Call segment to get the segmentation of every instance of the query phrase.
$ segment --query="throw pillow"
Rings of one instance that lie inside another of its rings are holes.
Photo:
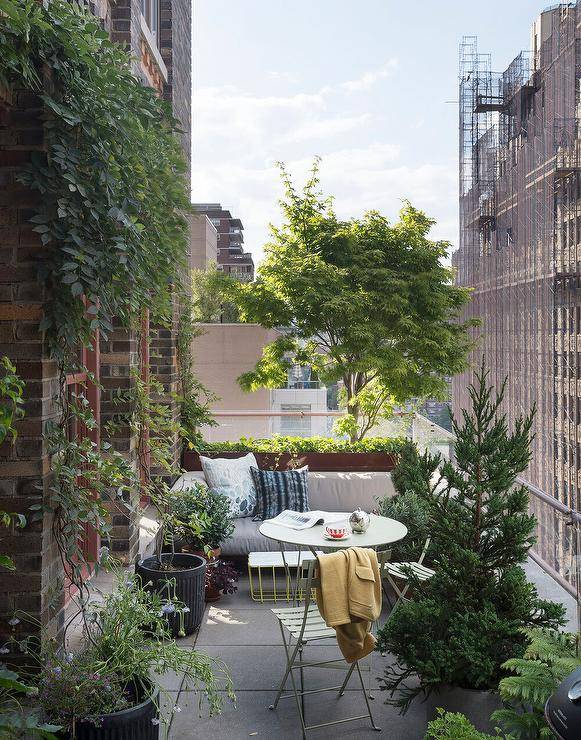
[[[308,466],[299,469],[286,471],[261,470],[256,467],[251,467],[251,472],[254,482],[257,498],[256,517],[263,520],[273,518],[286,509],[302,512],[309,510],[308,493]]]
[[[250,453],[242,457],[233,459],[200,457],[202,467],[208,486],[212,489],[224,494],[229,498],[232,515],[236,518],[250,517],[254,515],[256,504],[256,493],[250,469],[258,465],[254,454]]]

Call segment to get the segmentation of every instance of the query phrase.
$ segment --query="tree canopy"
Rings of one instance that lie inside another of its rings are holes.
[[[310,365],[324,383],[343,382],[349,421],[346,428],[353,440],[362,437],[373,425],[361,407],[371,411],[415,398],[441,395],[446,387],[444,377],[463,370],[472,344],[468,329],[472,322],[461,322],[459,314],[469,299],[469,289],[453,286],[453,271],[442,263],[450,243],[430,240],[428,234],[435,221],[406,201],[395,224],[376,211],[367,212],[362,219],[340,220],[333,210],[332,198],[324,198],[319,188],[319,160],[315,160],[311,174],[303,189],[298,192],[284,166],[280,165],[285,192],[281,205],[284,217],[281,227],[271,226],[271,240],[265,246],[265,260],[260,264],[255,283],[231,285],[242,320],[287,329],[281,337],[266,347],[255,368],[238,378],[242,388],[277,387],[286,382],[287,369],[294,364]]]

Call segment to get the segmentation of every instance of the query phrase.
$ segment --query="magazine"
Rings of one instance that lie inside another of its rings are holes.
[[[277,516],[269,520],[272,523],[290,528],[290,529],[299,530],[310,528],[318,524],[328,524],[334,522],[347,522],[351,513],[316,511],[299,512],[291,510],[285,510]]]

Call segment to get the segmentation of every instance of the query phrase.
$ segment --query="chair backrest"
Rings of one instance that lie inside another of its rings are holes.
[[[422,564],[423,561],[428,551],[430,544],[431,540],[431,536],[428,536],[425,543],[421,554],[418,560],[418,564]]]

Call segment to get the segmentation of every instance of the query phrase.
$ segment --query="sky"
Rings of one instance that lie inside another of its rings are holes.
[[[193,39],[193,131],[192,196],[194,202],[220,202],[244,223],[245,246],[259,262],[269,235],[268,224],[281,222],[278,201],[283,194],[276,163],[282,160],[301,186],[316,154],[321,157],[321,186],[326,195],[335,196],[335,210],[340,218],[361,217],[366,210],[377,210],[394,220],[405,198],[437,220],[431,237],[457,244],[458,114],[458,47],[463,35],[478,35],[479,51],[492,54],[492,70],[502,71],[520,50],[528,48],[531,22],[547,4],[533,0],[490,0],[486,2],[418,0],[414,2],[381,0],[194,0]]]

